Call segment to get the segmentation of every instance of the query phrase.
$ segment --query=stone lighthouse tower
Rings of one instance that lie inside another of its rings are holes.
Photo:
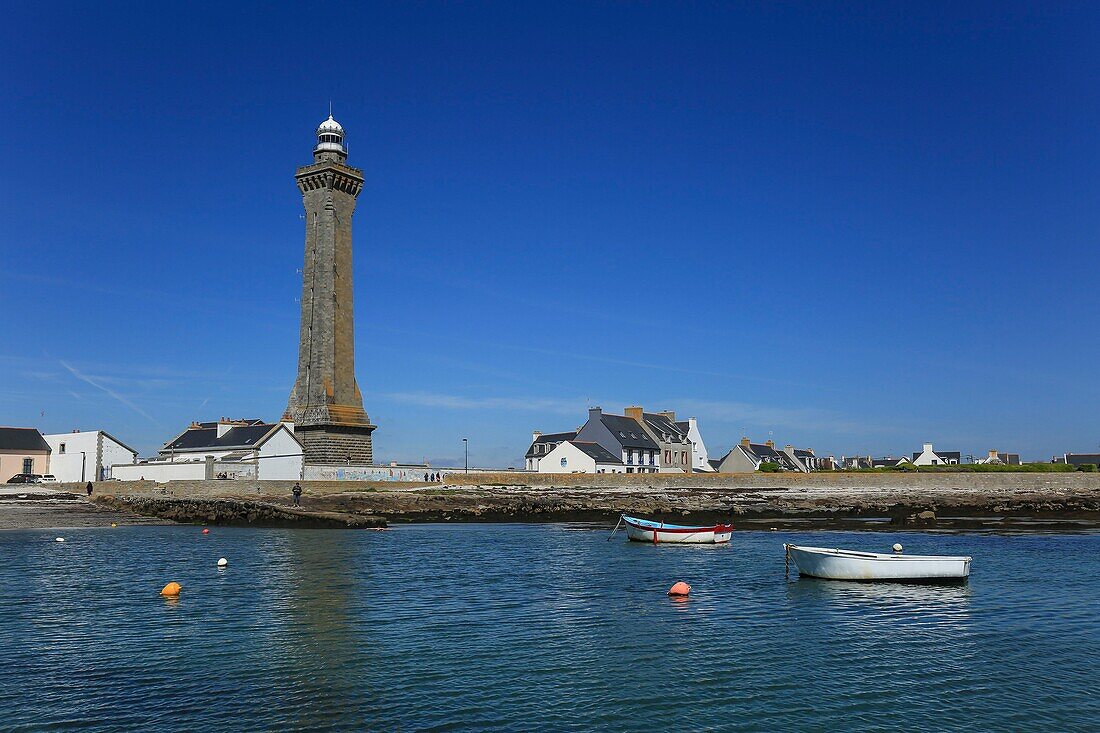
[[[364,181],[361,170],[346,165],[347,152],[344,143],[344,129],[330,116],[319,126],[313,164],[298,169],[295,178],[303,197],[306,225],[299,354],[297,378],[289,399],[287,412],[295,424],[295,434],[304,446],[306,463],[338,463],[369,464],[373,460],[371,435],[375,428],[365,412],[355,376],[354,355],[352,252],[352,215]]]

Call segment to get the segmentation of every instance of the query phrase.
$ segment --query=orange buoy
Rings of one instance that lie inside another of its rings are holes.
[[[681,581],[674,584],[668,592],[668,596],[688,596],[692,587],[684,582]]]
[[[202,530],[202,534],[209,534],[209,529],[207,528],[203,528]]]
[[[160,593],[162,596],[169,597],[178,597],[181,591],[181,587],[179,583],[175,582],[170,582],[164,586]]]

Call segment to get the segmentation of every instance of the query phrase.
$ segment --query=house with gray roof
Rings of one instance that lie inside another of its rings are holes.
[[[688,432],[676,421],[674,411],[665,411],[654,413],[647,413],[640,407],[635,406],[624,409],[624,414],[639,423],[649,436],[658,446],[658,471],[662,473],[691,473],[693,469],[693,448]]]
[[[613,455],[619,456],[625,468],[625,473],[656,473],[659,469],[658,454],[660,447],[637,420],[629,416],[604,413],[600,407],[589,408],[589,418],[578,431],[576,437],[576,441],[597,443]]]
[[[742,438],[741,442],[733,447],[718,463],[718,470],[723,473],[744,473],[758,471],[763,463],[777,464],[782,471],[804,471],[793,457],[788,455],[783,451],[776,450],[774,442],[770,439],[763,444],[752,443],[749,438]]]
[[[266,480],[298,480],[303,476],[304,460],[303,446],[294,433],[293,422],[267,423],[258,419],[233,419],[223,418],[215,422],[194,422],[185,430],[164,444],[156,458],[127,465],[114,465],[112,475],[123,480],[146,479],[162,481],[181,479],[210,478],[254,478]]]
[[[0,427],[0,483],[6,482],[17,474],[43,475],[48,473],[51,449],[37,428],[7,427]]]
[[[1071,465],[1078,466],[1090,464],[1100,466],[1100,454],[1094,453],[1064,453],[1059,460],[1056,458],[1054,462],[1064,463]]]
[[[961,463],[961,452],[957,451],[945,451],[933,449],[933,443],[923,443],[923,448],[921,452],[914,452],[912,455],[912,464],[919,466],[950,465],[957,465]]]
[[[598,443],[575,440],[568,440],[560,443],[548,454],[539,461],[539,473],[626,473],[626,467],[621,459]]]
[[[564,442],[573,440],[577,435],[577,431],[545,434],[535,430],[533,434],[532,441],[525,455],[525,468],[529,471],[540,471],[540,462],[559,445]]]

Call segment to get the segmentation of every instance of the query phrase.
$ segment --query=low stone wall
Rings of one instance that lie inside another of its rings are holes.
[[[912,472],[850,473],[846,472],[785,473],[629,474],[550,474],[502,472],[474,474],[453,474],[445,477],[448,486],[495,486],[566,489],[698,489],[711,491],[791,489],[836,490],[893,490],[911,492],[952,490],[981,492],[1056,489],[1100,490],[1100,473],[1062,472],[1037,473],[1033,472],[950,473],[926,472]]]
[[[94,495],[159,497],[185,499],[190,498],[256,500],[281,500],[290,501],[295,481],[240,479],[236,480],[177,480],[160,483],[152,481],[107,481],[94,484]],[[440,485],[420,482],[376,481],[301,481],[304,501],[311,497],[326,496],[348,492],[392,491],[411,488],[436,487]],[[81,494],[84,490],[84,484],[62,484],[57,487]]]

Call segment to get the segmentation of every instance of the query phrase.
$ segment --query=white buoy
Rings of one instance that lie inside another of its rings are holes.
[[[62,537],[58,537],[54,539],[57,542],[65,542],[65,539]]]
[[[227,566],[228,565],[228,561],[225,557],[221,558],[217,561],[217,565],[219,568],[223,568]]]
[[[903,550],[903,546],[899,543],[895,543],[892,548],[894,552],[900,554]]]

